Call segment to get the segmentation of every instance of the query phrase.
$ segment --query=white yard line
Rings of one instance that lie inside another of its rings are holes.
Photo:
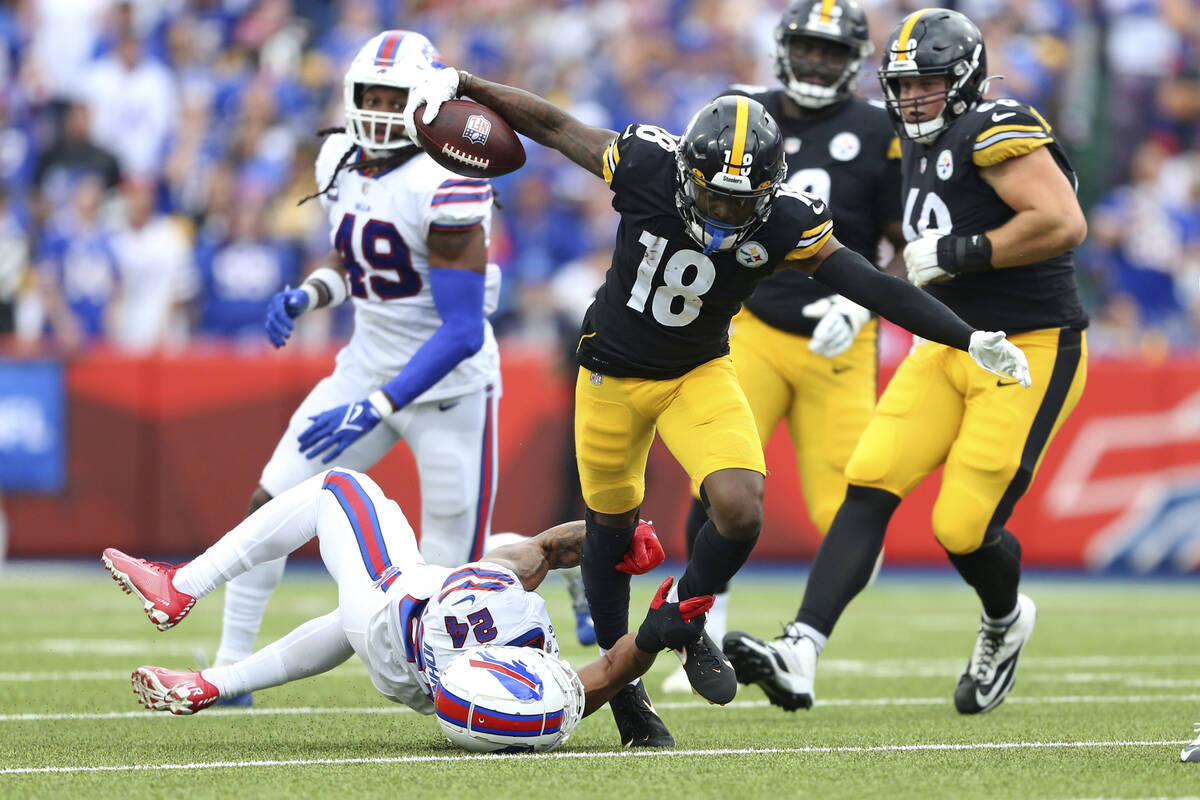
[[[1200,702],[1200,694],[1158,694],[1154,695],[1129,695],[1011,696],[1005,699],[1005,704],[1086,704],[1109,703],[1119,704],[1192,703]],[[212,708],[204,711],[204,717],[226,716],[235,717],[247,716],[332,715],[358,714],[381,715],[413,713],[406,705],[376,707],[291,707],[269,708]],[[77,720],[167,719],[173,717],[169,713],[145,711],[123,711],[121,712],[0,714],[0,722],[33,722]],[[816,700],[817,707],[886,707],[951,705],[949,694],[935,697],[883,698],[840,698]],[[655,709],[709,711],[766,708],[771,704],[765,700],[734,701],[724,706],[710,705],[694,700],[657,702]]]
[[[901,752],[1063,749],[1074,749],[1108,747],[1162,747],[1183,744],[1189,740],[1117,741],[1008,742],[962,744],[933,744],[858,746],[823,746],[784,748],[754,748],[691,750],[623,750],[612,752],[559,752],[540,754],[503,754],[436,756],[412,756],[334,759],[305,759],[199,762],[176,764],[139,764],[100,766],[27,767],[0,768],[0,775],[133,771],[171,771],[228,768],[370,764],[445,763],[523,759],[553,760],[574,759],[710,757],[717,756],[782,755]]]

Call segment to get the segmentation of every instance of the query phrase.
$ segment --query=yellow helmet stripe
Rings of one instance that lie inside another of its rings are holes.
[[[905,20],[898,37],[896,45],[896,52],[895,60],[900,61],[907,60],[907,52],[912,31],[918,21],[929,9],[923,9],[913,13]]]
[[[822,0],[820,16],[820,21],[823,23],[828,23],[832,21],[832,10],[837,0]]]
[[[735,176],[741,175],[741,167],[745,150],[748,125],[748,99],[744,96],[737,96],[734,138],[730,157],[729,174]]]

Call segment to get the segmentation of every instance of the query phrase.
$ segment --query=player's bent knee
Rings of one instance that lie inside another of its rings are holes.
[[[971,513],[961,504],[944,504],[940,502],[935,505],[932,520],[932,525],[936,538],[943,548],[953,555],[962,555],[973,552],[982,545],[992,512],[989,508],[986,513]]]
[[[721,470],[707,477],[704,482],[705,493],[709,501],[709,515],[722,535],[733,540],[747,540],[757,537],[763,526],[763,476],[752,470]]]

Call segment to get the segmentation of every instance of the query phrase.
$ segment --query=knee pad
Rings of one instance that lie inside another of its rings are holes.
[[[943,491],[934,506],[932,517],[932,525],[934,533],[941,546],[951,554],[962,555],[976,551],[983,543],[993,509],[983,507],[981,503],[972,501],[961,496],[956,497]]]

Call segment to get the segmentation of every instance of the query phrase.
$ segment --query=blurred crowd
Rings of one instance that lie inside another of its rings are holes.
[[[633,120],[681,130],[692,111],[732,83],[773,84],[773,30],[784,0],[340,0],[11,0],[0,4],[0,327],[9,341],[75,350],[100,342],[135,352],[217,340],[264,348],[263,311],[271,294],[302,279],[329,251],[328,224],[317,203],[297,204],[312,189],[318,129],[341,124],[343,71],[359,47],[383,28],[414,29],[429,35],[449,64],[542,94],[590,123],[619,129]],[[1042,109],[1073,156],[1091,229],[1079,255],[1081,284],[1093,315],[1092,352],[1160,357],[1173,350],[1200,348],[1200,4],[1195,0],[966,0],[950,3],[979,23],[988,46],[993,97],[1016,97]],[[500,335],[550,347],[575,326],[607,264],[617,219],[597,181],[556,155],[530,144],[528,166],[495,182],[503,205],[492,231],[492,255],[505,271],[504,294],[494,322]],[[908,11],[928,4],[905,0],[860,0],[868,10],[878,55],[892,26]],[[348,332],[349,310],[304,317],[299,343],[322,345]],[[873,57],[860,85],[865,96],[878,96]]]

